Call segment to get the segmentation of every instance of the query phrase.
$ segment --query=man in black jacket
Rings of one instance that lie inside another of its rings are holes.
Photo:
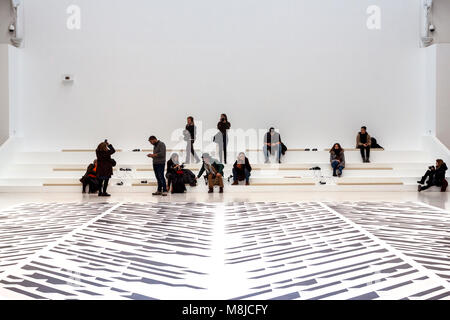
[[[246,183],[246,185],[249,185],[249,179],[251,174],[252,168],[250,164],[248,159],[243,152],[241,152],[233,166],[233,181],[234,181],[232,185],[237,185],[240,183],[237,181],[241,181],[245,179]]]

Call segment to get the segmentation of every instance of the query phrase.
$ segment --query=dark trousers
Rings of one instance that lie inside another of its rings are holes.
[[[99,177],[99,193],[106,193],[110,177]]]
[[[372,147],[368,146],[367,147],[363,146],[359,146],[360,151],[361,155],[362,158],[365,159],[369,159],[370,155],[370,148]]]
[[[333,160],[331,163],[331,165],[333,169],[333,176],[337,175],[338,174],[342,174],[342,171],[344,168],[345,167],[339,164],[341,163],[336,160]]]
[[[421,178],[420,183],[421,184],[432,184],[434,179],[434,175],[435,171],[433,170],[427,170],[423,177]]]
[[[233,181],[238,181],[239,176],[238,171],[236,168],[233,168],[232,173],[233,171]],[[250,173],[247,169],[244,169],[244,175],[246,182],[248,182],[251,174]]]
[[[92,193],[97,191],[99,182],[97,178],[89,177],[87,177],[83,179],[82,183],[83,187],[81,191],[86,192],[86,187],[89,186],[89,193]]]
[[[425,174],[420,180],[420,184],[426,184],[426,185],[421,187],[421,190],[426,190],[433,186],[441,187],[441,191],[445,192],[447,188],[448,184],[448,183],[445,178],[443,181],[438,181],[434,178],[435,174],[435,170],[428,170]]]
[[[196,162],[199,162],[200,160],[196,153],[195,154],[194,144],[195,140],[189,140],[187,141],[186,152],[186,163],[190,163],[191,154],[193,156]]]
[[[220,142],[219,145],[219,158],[220,162],[224,163],[225,165],[227,162],[227,134],[222,134],[223,139],[221,144]],[[223,153],[223,157],[222,155]]]
[[[166,180],[165,179],[164,174],[165,164],[163,163],[161,164],[153,164],[154,173],[157,180],[158,187],[157,191],[160,192],[167,192]]]

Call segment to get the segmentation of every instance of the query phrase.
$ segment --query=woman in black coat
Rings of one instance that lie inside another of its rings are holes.
[[[228,123],[227,115],[225,114],[221,114],[220,119],[220,120],[217,125],[217,128],[221,134],[217,135],[222,137],[221,138],[217,137],[219,141],[214,142],[218,143],[219,149],[219,156],[220,162],[227,163],[227,148],[228,138],[227,131],[230,129],[231,125],[229,121]]]
[[[98,196],[111,196],[106,192],[107,190],[109,180],[113,174],[113,166],[115,166],[115,161],[110,156],[115,153],[114,147],[105,140],[105,142],[100,143],[96,150],[97,160],[97,176],[99,180],[99,191]]]
[[[234,181],[232,185],[238,185],[240,180],[242,180],[241,181],[245,179],[246,183],[246,185],[249,185],[249,179],[251,174],[252,168],[250,164],[248,159],[242,151],[238,156],[238,157],[233,166],[233,181]]]
[[[418,190],[419,192],[427,189],[433,186],[441,187],[441,191],[444,192],[446,191],[448,184],[447,180],[445,178],[446,172],[448,168],[445,162],[441,159],[436,159],[436,167],[432,166],[429,169],[418,183],[419,183]],[[425,187],[421,185],[426,184]]]

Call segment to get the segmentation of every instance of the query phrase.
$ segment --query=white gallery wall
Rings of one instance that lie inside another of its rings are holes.
[[[354,147],[356,133],[361,125],[367,125],[371,134],[387,149],[418,149],[420,137],[427,133],[425,81],[427,59],[419,44],[420,26],[420,0],[212,0],[25,0],[25,39],[20,60],[20,99],[16,126],[18,135],[24,137],[28,149],[72,147],[92,147],[105,138],[122,148],[146,146],[148,135],[154,134],[169,143],[173,130],[184,126],[186,116],[191,115],[203,124],[203,129],[215,128],[220,113],[227,113],[233,129],[263,129],[273,125],[279,128],[288,147],[327,147],[338,140],[346,147]],[[81,30],[67,29],[67,8],[74,3],[81,9]],[[367,29],[367,7],[377,4],[381,9],[381,30]],[[73,74],[74,84],[62,84],[62,74]]]
[[[0,44],[0,147],[9,137],[10,108],[9,89],[9,57],[8,46],[4,44]]]

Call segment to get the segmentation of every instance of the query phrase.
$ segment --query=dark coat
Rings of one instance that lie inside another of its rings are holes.
[[[247,169],[249,173],[250,172],[252,171],[252,168],[247,157],[245,157],[245,164],[243,170],[244,168],[243,172],[246,168]],[[240,170],[237,166],[237,159],[232,167],[239,171]]]
[[[219,121],[217,125],[217,129],[224,135],[228,132],[226,131],[229,130],[231,126],[230,122],[226,121],[226,122]]]
[[[434,177],[434,180],[437,186],[441,185],[444,180],[445,180],[445,176],[447,169],[447,167],[445,163],[443,163],[440,167],[436,169]]]
[[[96,171],[94,171],[95,166],[94,164],[90,164],[87,169],[86,174],[85,172],[84,176],[79,180],[83,183],[89,179],[90,177],[91,179],[93,178],[88,175],[92,175],[96,176],[97,175]]]
[[[109,150],[107,151],[96,151],[97,159],[97,177],[111,177],[113,174],[113,165],[111,155],[115,153],[115,150],[111,144],[108,146]]]

